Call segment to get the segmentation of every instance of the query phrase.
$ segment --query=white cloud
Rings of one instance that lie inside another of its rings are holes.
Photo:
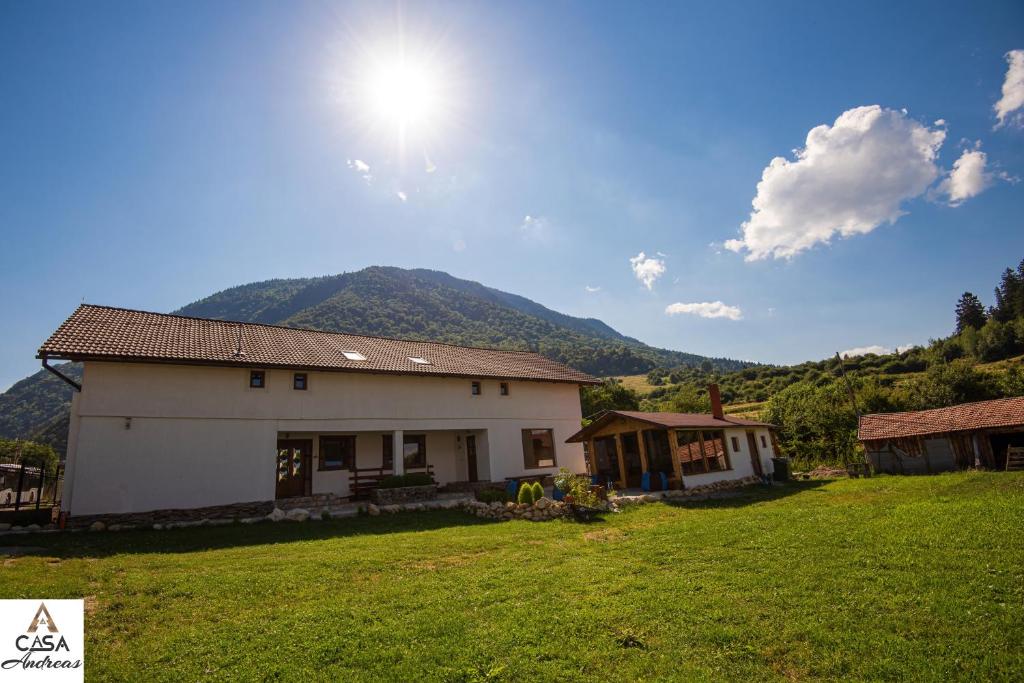
[[[654,282],[666,272],[665,262],[661,259],[646,257],[645,253],[641,251],[638,255],[629,259],[633,271],[636,278],[649,290],[653,289]]]
[[[1024,50],[1016,49],[1008,52],[1005,56],[1008,66],[1003,85],[1001,98],[993,107],[998,121],[995,128],[1002,127],[1007,121],[1019,123],[1023,120],[1020,109],[1024,108]]]
[[[742,312],[740,308],[727,305],[720,301],[713,302],[691,303],[674,303],[666,307],[665,313],[669,315],[690,314],[705,318],[726,318],[732,320],[738,320],[742,319]]]
[[[992,184],[994,175],[986,169],[987,161],[987,155],[977,147],[964,151],[960,157],[954,162],[952,169],[937,187],[938,193],[948,196],[948,205],[953,206],[958,206],[966,200],[979,194]]]
[[[536,216],[526,215],[519,227],[520,233],[525,240],[537,242],[546,242],[550,237],[551,225],[547,218],[540,216]]]
[[[867,345],[869,346],[856,347],[846,350],[840,352],[840,357],[847,358],[862,356],[869,354],[882,355],[890,354],[893,352],[891,348],[880,346],[882,345]]]
[[[897,345],[895,349],[879,345],[871,345],[860,347],[856,347],[840,352],[840,356],[844,358],[849,358],[861,356],[869,354],[882,355],[886,355],[894,353],[902,353],[916,347],[917,346],[909,343],[904,345]]]
[[[453,243],[452,247],[455,252],[461,252],[465,251],[466,247],[466,242],[462,239],[456,239]]]
[[[590,286],[588,285],[584,287],[585,291],[589,293],[596,293],[602,290],[600,286]]]
[[[884,223],[892,223],[905,212],[899,207],[904,201],[923,194],[941,173],[935,160],[946,134],[942,128],[931,128],[908,117],[906,113],[872,105],[848,110],[839,116],[832,126],[820,125],[808,132],[804,149],[795,150],[795,160],[777,157],[765,168],[758,186],[749,220],[742,224],[742,239],[729,239],[723,245],[734,252],[746,251],[746,261],[770,258],[789,258],[820,243],[827,243],[835,236],[846,237],[870,232]]]
[[[348,158],[347,163],[348,168],[352,169],[359,173],[364,180],[369,183],[373,180],[373,176],[370,171],[370,166],[364,161],[357,159],[353,160]]]
[[[396,195],[403,203],[407,202],[408,196],[404,191],[398,191],[397,190]]]

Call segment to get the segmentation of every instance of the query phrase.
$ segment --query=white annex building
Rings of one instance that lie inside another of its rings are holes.
[[[84,368],[80,389],[73,394],[62,510],[73,516],[186,509],[270,501],[323,494],[348,497],[361,476],[428,470],[439,484],[554,474],[562,466],[579,473],[586,470],[583,444],[565,442],[581,428],[580,387],[598,380],[534,353],[473,348],[161,314],[82,304],[39,349],[39,359],[80,361]]]

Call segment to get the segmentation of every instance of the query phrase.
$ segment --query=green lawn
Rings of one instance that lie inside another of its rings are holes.
[[[968,473],[935,476],[797,483],[716,502],[646,505],[586,526],[565,522],[484,522],[455,511],[328,522],[75,535],[3,537],[0,544],[47,546],[37,554],[4,561],[0,597],[87,597],[87,679],[132,680],[262,679],[353,680],[763,680],[768,679],[1021,680],[1024,671],[1024,475],[1000,473]]]

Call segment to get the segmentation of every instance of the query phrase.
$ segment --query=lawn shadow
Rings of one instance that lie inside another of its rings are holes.
[[[4,537],[4,544],[10,548],[21,547],[32,551],[23,554],[52,556],[65,559],[84,558],[101,558],[119,554],[184,553],[263,545],[271,545],[352,537],[440,530],[445,528],[492,525],[500,522],[479,518],[464,512],[439,510],[396,514],[373,517],[364,516],[323,521],[289,522],[264,522],[248,525],[238,523],[221,526],[206,526],[164,530],[149,529],[112,532],[69,532],[46,535],[30,534]]]
[[[736,491],[728,491],[711,494],[705,497],[665,499],[664,503],[673,507],[692,508],[736,508],[748,506],[753,504],[782,499],[800,493],[811,491],[827,484],[830,480],[805,480],[776,483],[770,486],[756,485]]]

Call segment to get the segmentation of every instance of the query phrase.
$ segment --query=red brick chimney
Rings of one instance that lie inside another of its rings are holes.
[[[711,405],[711,409],[713,417],[719,419],[724,419],[724,414],[721,401],[720,391],[718,385],[714,383],[708,385],[708,389]]]

